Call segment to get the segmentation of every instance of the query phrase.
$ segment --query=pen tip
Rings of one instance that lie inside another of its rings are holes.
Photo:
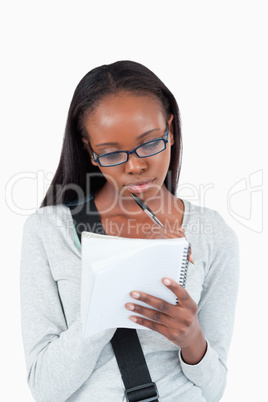
[[[159,226],[164,227],[163,223],[162,223],[154,214],[153,219]]]

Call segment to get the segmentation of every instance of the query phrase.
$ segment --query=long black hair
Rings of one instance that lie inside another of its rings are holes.
[[[180,171],[182,147],[180,118],[178,105],[174,96],[159,78],[151,71],[141,64],[131,61],[119,61],[114,63],[95,68],[86,74],[79,83],[74,93],[69,110],[59,164],[50,186],[41,205],[42,208],[48,205],[63,204],[74,200],[82,195],[86,196],[88,191],[87,177],[90,176],[90,191],[94,192],[103,186],[106,180],[97,166],[92,165],[88,152],[85,148],[81,138],[86,135],[83,124],[84,116],[92,111],[105,96],[118,93],[122,91],[142,95],[150,96],[159,100],[167,117],[173,114],[173,127],[174,143],[171,149],[171,158],[168,173],[165,179],[165,185],[174,196],[177,187]]]

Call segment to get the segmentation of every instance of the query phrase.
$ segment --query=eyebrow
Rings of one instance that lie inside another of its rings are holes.
[[[159,128],[155,129],[154,129],[147,131],[144,133],[138,136],[137,139],[140,139],[144,137],[153,132],[158,131],[159,131]],[[95,148],[97,148],[106,145],[104,146],[109,145],[119,145],[119,143],[117,142],[105,142],[107,143],[103,143],[96,145],[95,144]]]

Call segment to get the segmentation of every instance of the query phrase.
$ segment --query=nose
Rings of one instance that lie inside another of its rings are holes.
[[[129,159],[128,160],[125,164],[125,172],[129,174],[139,174],[147,169],[147,164],[145,160],[145,158],[139,158],[138,156],[133,153],[134,154],[129,155]]]

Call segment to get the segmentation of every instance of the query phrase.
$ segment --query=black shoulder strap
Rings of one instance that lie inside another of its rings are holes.
[[[112,345],[125,388],[125,392],[126,400],[130,402],[141,402],[158,401],[158,391],[156,385],[151,378],[146,362],[136,330],[125,328],[118,328],[115,333],[111,341]],[[88,231],[105,234],[105,232],[93,198],[80,205],[75,205],[69,206],[70,208],[78,236],[81,243],[81,235],[84,230]]]
[[[158,391],[155,383],[152,381],[136,330],[134,329],[122,328],[118,328],[115,333],[111,341],[112,345],[120,371],[125,388],[125,392],[126,400],[131,402],[146,401],[158,401]]]

